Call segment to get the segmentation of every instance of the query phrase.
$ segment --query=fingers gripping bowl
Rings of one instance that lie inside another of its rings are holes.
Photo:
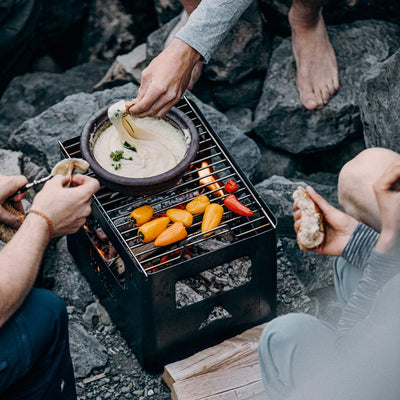
[[[81,136],[81,149],[82,157],[89,163],[92,170],[103,184],[109,188],[124,194],[133,195],[153,194],[172,187],[185,173],[196,156],[198,150],[199,140],[197,130],[190,118],[177,108],[173,107],[166,115],[163,120],[170,124],[181,132],[186,144],[186,151],[181,160],[172,168],[162,173],[153,176],[143,177],[132,177],[122,176],[117,173],[110,172],[110,169],[105,168],[96,158],[93,151],[99,138],[106,129],[110,127],[111,123],[108,117],[108,107],[105,107],[91,117],[84,127]]]

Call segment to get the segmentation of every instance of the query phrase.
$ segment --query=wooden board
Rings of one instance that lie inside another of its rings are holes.
[[[243,333],[185,359],[165,366],[163,379],[172,391],[172,400],[225,400],[266,399],[258,363],[258,343],[266,323],[248,330]]]

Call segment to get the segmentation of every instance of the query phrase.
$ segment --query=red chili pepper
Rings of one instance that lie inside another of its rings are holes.
[[[232,193],[236,191],[239,187],[237,183],[234,180],[230,179],[226,182],[224,189],[227,193]]]
[[[228,209],[237,214],[248,217],[253,216],[253,212],[247,207],[239,201],[237,197],[232,194],[227,196],[224,200],[224,204]]]

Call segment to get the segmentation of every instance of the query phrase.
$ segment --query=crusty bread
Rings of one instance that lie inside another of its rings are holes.
[[[297,234],[297,241],[301,249],[306,251],[313,250],[319,246],[324,240],[325,233],[324,232],[324,225],[323,216],[317,205],[314,202],[304,188],[299,186],[293,194],[293,198],[296,202],[301,211],[301,223],[300,228]]]

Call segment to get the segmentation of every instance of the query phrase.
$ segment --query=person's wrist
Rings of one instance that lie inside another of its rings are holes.
[[[177,52],[180,56],[184,55],[191,60],[194,66],[194,64],[201,59],[201,54],[196,50],[188,44],[182,40],[178,38],[174,38],[171,42],[169,46],[172,49]],[[177,57],[179,57],[178,54]]]
[[[43,238],[43,241],[47,243],[50,241],[49,227],[47,222],[44,218],[37,214],[28,212],[25,218],[23,225],[24,226],[33,232],[39,237]]]

